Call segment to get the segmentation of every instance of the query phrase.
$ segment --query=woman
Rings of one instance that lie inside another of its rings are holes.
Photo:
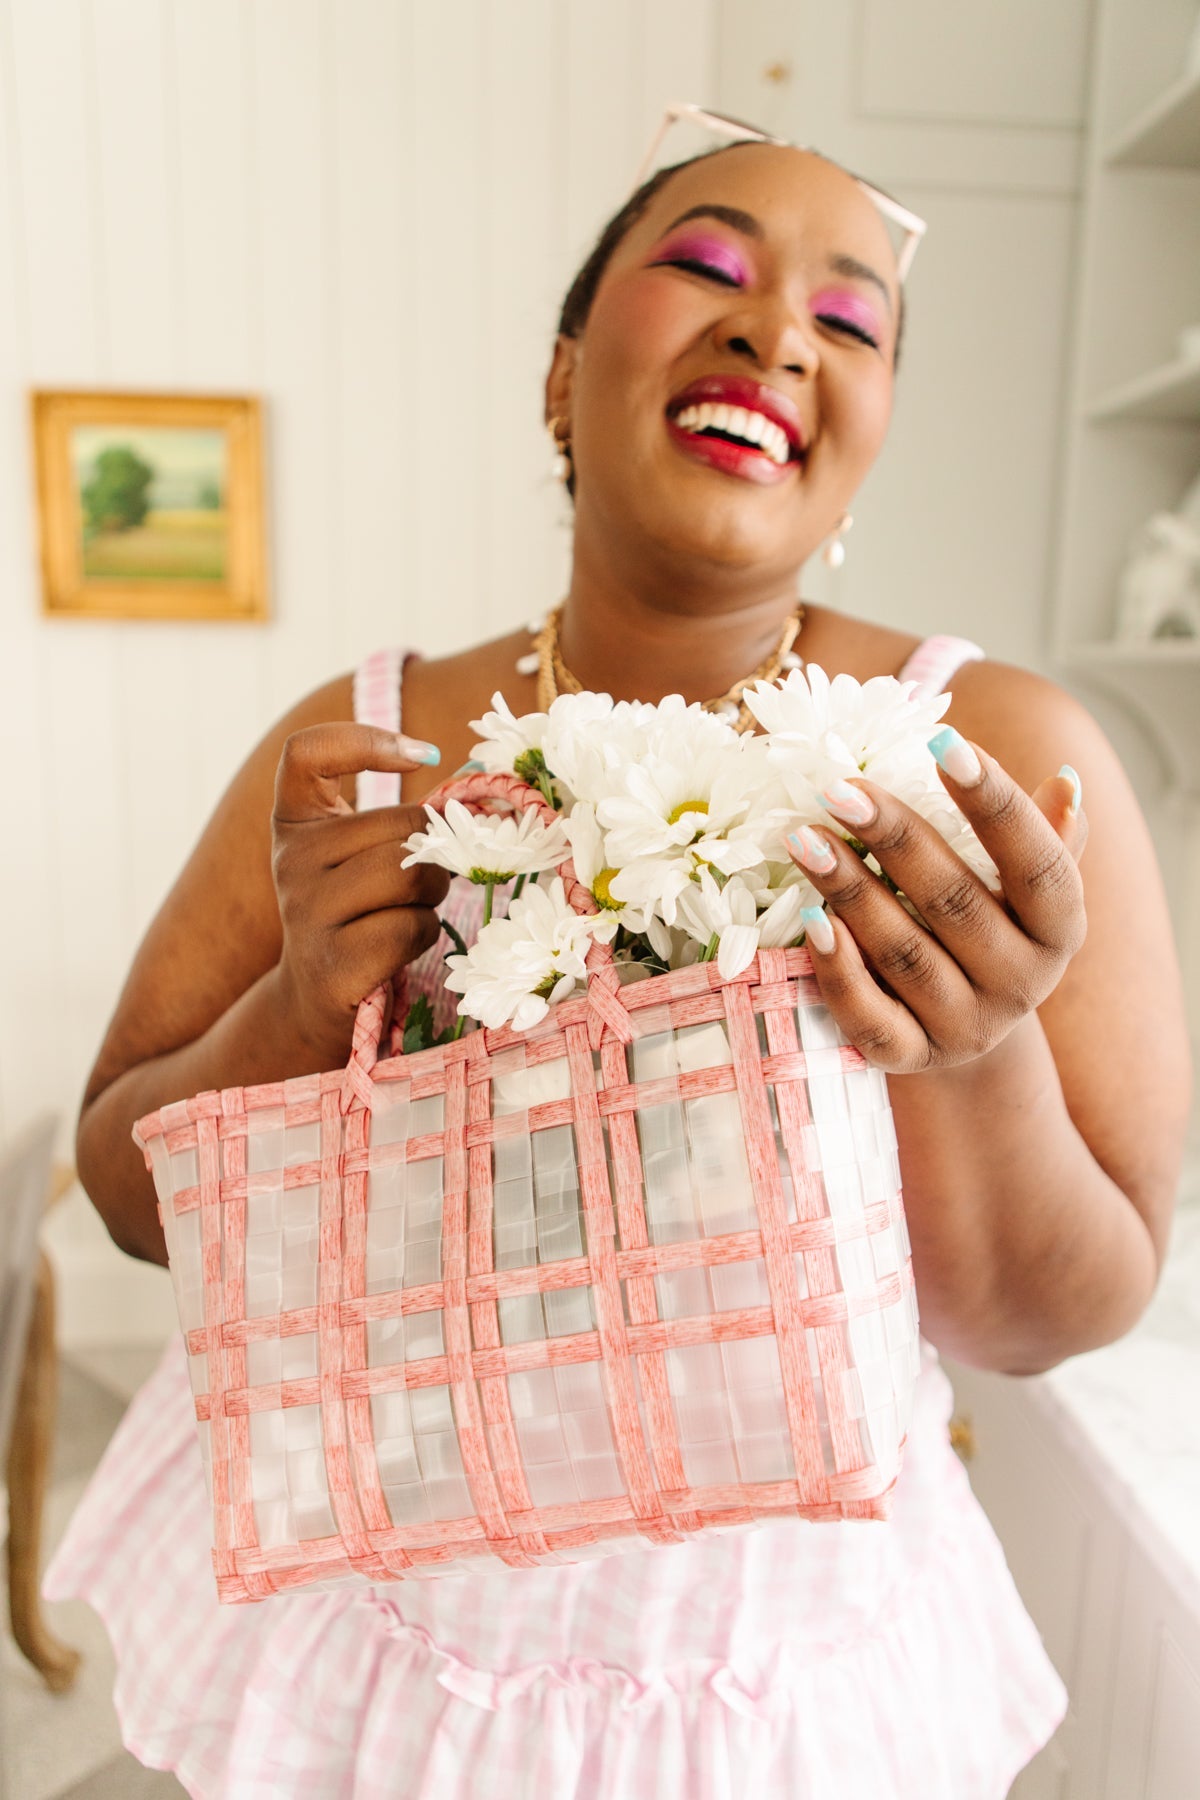
[[[1059,1723],[1066,1699],[947,1442],[948,1386],[929,1350],[892,1520],[886,1525],[780,1523],[571,1567],[282,1597],[257,1607],[218,1609],[208,1559],[208,1516],[179,1341],[129,1412],[49,1574],[50,1597],[81,1593],[102,1611],[121,1657],[116,1697],[130,1749],[204,1796],[514,1796],[797,1796],[996,1800]],[[913,813],[863,780],[833,796],[844,818],[921,910],[921,929],[833,832],[811,833],[796,850],[827,905],[809,936],[819,984],[844,1029],[890,1076],[924,1337],[967,1362],[1023,1374],[1121,1335],[1148,1303],[1167,1239],[1187,1101],[1185,1040],[1165,909],[1147,833],[1114,754],[1082,708],[1034,675],[978,660],[960,668],[939,753],[948,785],[1001,869],[1008,906],[995,901]],[[567,462],[576,510],[574,561],[554,667],[619,698],[712,700],[771,657],[793,612],[799,569],[839,522],[882,447],[891,410],[902,298],[881,215],[850,175],[814,154],[756,143],[685,163],[641,192],[608,231],[568,297],[547,383],[546,414]],[[367,679],[339,678],[297,705],[250,755],[141,946],[89,1084],[77,1140],[80,1175],[115,1240],[135,1257],[166,1260],[151,1186],[129,1131],[134,1120],[173,1097],[334,1067],[347,1057],[356,1002],[392,971],[435,950],[445,875],[400,859],[422,795],[471,754],[470,726],[499,687],[518,714],[536,706],[528,632],[519,632],[438,662],[407,661],[401,688],[375,712]],[[917,638],[808,607],[795,650],[832,673],[898,673],[920,648]],[[403,803],[354,812],[355,791],[401,774]],[[400,704],[405,737],[380,726]]]

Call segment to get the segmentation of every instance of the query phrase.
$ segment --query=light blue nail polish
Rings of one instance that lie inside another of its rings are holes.
[[[982,769],[976,753],[963,737],[952,727],[947,726],[938,731],[928,742],[928,747],[940,767],[960,786],[973,786],[981,780]]]
[[[1068,809],[1071,816],[1076,816],[1080,810],[1082,789],[1081,780],[1078,774],[1072,766],[1064,763],[1058,772],[1059,777],[1070,781],[1073,788],[1073,796]]]
[[[427,766],[436,766],[440,764],[441,758],[441,752],[437,746],[430,744],[423,744],[417,755],[417,760]]]
[[[802,918],[804,925],[806,943],[820,953],[831,954],[835,947],[834,933],[827,914],[821,906],[802,909]]]
[[[460,773],[468,773],[483,772],[486,766],[477,759],[472,758],[463,764]]]

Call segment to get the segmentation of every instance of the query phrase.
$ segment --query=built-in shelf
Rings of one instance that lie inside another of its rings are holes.
[[[1181,359],[1153,370],[1099,397],[1088,409],[1088,416],[1094,420],[1137,420],[1184,423],[1200,426],[1200,359]]]
[[[1062,663],[1112,695],[1136,715],[1164,758],[1169,784],[1174,793],[1194,803],[1200,800],[1200,640],[1173,639],[1131,643],[1110,641],[1077,644],[1064,647],[1060,654]]]
[[[1065,660],[1082,665],[1093,664],[1117,668],[1137,665],[1167,667],[1187,667],[1200,669],[1200,638],[1165,638],[1137,642],[1112,640],[1080,644],[1068,647],[1063,653]]]
[[[1119,134],[1111,146],[1105,159],[1109,166],[1200,169],[1200,69],[1181,77],[1133,119]]]

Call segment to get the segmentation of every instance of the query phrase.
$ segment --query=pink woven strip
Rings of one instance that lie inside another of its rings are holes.
[[[608,1126],[612,1151],[615,1207],[622,1250],[616,1253],[617,1275],[623,1279],[630,1320],[635,1325],[656,1323],[659,1319],[653,1272],[663,1267],[659,1248],[650,1248],[645,1208],[643,1166],[635,1115],[627,1112],[612,1115]],[[678,1440],[678,1429],[663,1354],[654,1353],[637,1358],[637,1377],[646,1408],[650,1452],[658,1488],[681,1488],[687,1483]],[[601,1066],[605,1090],[629,1084],[625,1044],[614,1034],[608,1034],[600,1047]],[[642,1252],[646,1273],[631,1274],[631,1251]],[[677,1521],[686,1532],[698,1529],[698,1521],[690,1514]]]
[[[228,1374],[226,1354],[219,1331],[225,1312],[222,1279],[223,1210],[220,1200],[220,1152],[215,1120],[207,1117],[196,1124],[199,1182],[203,1301],[207,1340],[211,1347],[208,1370],[211,1406],[208,1414],[214,1515],[213,1568],[219,1580],[234,1573],[233,1553],[236,1547],[231,1476],[231,1436],[227,1408]]]
[[[661,1495],[665,1514],[678,1519],[693,1510],[703,1526],[751,1523],[763,1516],[789,1514],[811,1519],[838,1519],[848,1503],[867,1504],[873,1517],[886,1517],[895,1480],[885,1483],[874,1470],[835,1478],[832,1501],[819,1507],[802,1504],[796,1481],[756,1484],[749,1492],[740,1484],[688,1487]],[[553,1553],[567,1552],[595,1541],[595,1526],[601,1527],[605,1536],[642,1534],[628,1495],[586,1502],[566,1502],[532,1509],[515,1522],[523,1532],[544,1534]],[[488,1549],[486,1537],[478,1519],[471,1517],[394,1528],[381,1535],[376,1549],[387,1554],[402,1550],[414,1564],[434,1565]],[[238,1552],[236,1565],[243,1582],[247,1572],[271,1571],[273,1587],[280,1589],[354,1570],[336,1537],[306,1542],[307,1566],[303,1576],[294,1572],[294,1553],[287,1546]]]
[[[251,1478],[250,1417],[227,1410],[234,1543],[239,1549],[259,1546]],[[224,1293],[223,1310],[225,1318],[241,1319],[246,1317],[245,1276],[246,1201],[237,1200],[224,1206]],[[223,1158],[226,1175],[236,1179],[245,1172],[247,1118],[237,1090],[227,1090],[223,1095],[226,1122],[233,1127],[220,1146],[218,1156]],[[230,1344],[224,1362],[226,1393],[248,1387],[247,1347]],[[268,1598],[272,1587],[261,1577],[252,1577],[249,1591],[254,1598]]]
[[[614,1444],[628,1493],[643,1532],[654,1541],[673,1541],[675,1533],[665,1528],[639,1416],[620,1282],[615,1261],[615,1227],[603,1133],[596,1098],[593,1060],[586,1024],[580,1023],[566,1029],[569,1070],[576,1109],[577,1163],[596,1316]]]
[[[343,1388],[344,1377],[341,1311],[342,1293],[342,1222],[340,1168],[342,1122],[338,1091],[331,1089],[323,1094],[321,1128],[321,1176],[319,1190],[318,1306],[317,1336],[319,1397],[324,1457],[331,1509],[351,1562],[373,1579],[386,1579],[387,1569],[372,1551],[351,1473]]]
[[[495,1476],[472,1363],[470,1316],[466,1297],[467,1221],[466,1081],[464,1066],[460,1061],[452,1066],[445,1099],[445,1129],[446,1147],[442,1222],[443,1322],[448,1377],[464,1471],[492,1551],[512,1567],[532,1567],[536,1559],[518,1545],[508,1521]]]
[[[750,1231],[614,1252],[618,1274],[624,1281],[701,1266],[718,1266],[758,1258],[764,1253],[761,1232]],[[530,1293],[585,1286],[591,1282],[590,1265],[586,1256],[467,1277],[466,1291],[469,1304]],[[788,1240],[793,1253],[827,1249],[839,1242],[855,1241],[886,1229],[895,1216],[888,1204],[881,1201],[843,1224],[828,1218],[788,1224]],[[350,1325],[442,1309],[444,1291],[441,1283],[430,1283],[342,1302],[342,1323]],[[220,1329],[221,1340],[226,1346],[308,1335],[317,1330],[317,1308],[298,1308],[276,1316],[226,1321]],[[812,1296],[800,1302],[807,1328],[883,1306],[894,1277],[885,1277],[851,1304],[839,1289],[826,1290],[826,1297]],[[187,1332],[186,1343],[189,1355],[205,1354],[208,1339],[204,1328]]]
[[[762,1232],[764,1252],[796,1476],[804,1494],[820,1493],[823,1473],[819,1463],[820,1445],[810,1371],[803,1310],[791,1263],[786,1214],[779,1171],[775,1134],[763,1076],[755,1015],[746,989],[729,985],[724,992],[731,1052],[738,1079],[738,1093],[748,1158]]]
[[[788,1158],[798,1219],[803,1224],[828,1221],[828,1201],[822,1180],[815,1167],[817,1158],[804,1153],[814,1136],[806,1083],[798,1080],[781,1082],[775,1089],[776,1103]],[[856,1426],[847,1417],[843,1397],[847,1359],[843,1324],[840,1320],[822,1325],[814,1324],[823,1395],[835,1467],[838,1472],[859,1468],[862,1460],[861,1438]],[[804,1245],[806,1279],[809,1292],[807,1308],[824,1297],[842,1293],[834,1253],[836,1234],[828,1248],[825,1242]],[[795,1014],[789,1009],[767,1016],[766,1028],[769,1050],[787,1055],[794,1051],[798,1042]]]
[[[466,1286],[473,1344],[477,1350],[501,1347],[497,1290],[487,1290],[498,1278],[493,1265],[493,1168],[489,1146],[472,1142],[470,1123],[490,1116],[493,1096],[490,1083],[476,1081],[468,1086],[468,1165],[470,1214],[468,1224],[468,1275]],[[479,1380],[480,1401],[492,1448],[501,1502],[510,1520],[514,1512],[528,1513],[532,1504],[516,1432],[507,1377],[503,1373]],[[543,1534],[520,1533],[517,1539],[520,1549],[536,1560],[550,1553]],[[488,1068],[488,1059],[479,1054],[479,1065]],[[473,1070],[468,1064],[468,1081]]]
[[[380,1549],[377,1534],[389,1532],[393,1525],[382,1486],[369,1392],[355,1390],[354,1378],[369,1369],[366,1297],[367,1218],[370,1201],[368,1163],[359,1157],[369,1149],[368,1130],[374,1114],[364,1106],[352,1107],[343,1119],[343,1196],[344,1234],[343,1297],[339,1309],[345,1373],[343,1387],[353,1475],[363,1513],[365,1530],[384,1568],[394,1578],[412,1565],[402,1548],[389,1553]]]
[[[626,1326],[624,1339],[631,1355],[660,1354],[666,1350],[773,1334],[776,1318],[770,1305]],[[529,1340],[472,1352],[471,1367],[476,1380],[568,1363],[598,1360],[602,1354],[598,1330],[552,1338]],[[897,1301],[912,1283],[906,1271],[885,1276],[871,1292],[850,1299],[840,1293],[798,1302],[801,1320],[810,1330],[833,1324],[843,1325],[849,1316],[865,1316]],[[446,1355],[369,1368],[343,1377],[343,1393],[348,1396],[446,1384],[451,1374]],[[239,1390],[226,1390],[221,1399],[227,1414],[317,1404],[322,1392],[319,1376]],[[208,1418],[208,1395],[196,1400],[197,1418]]]

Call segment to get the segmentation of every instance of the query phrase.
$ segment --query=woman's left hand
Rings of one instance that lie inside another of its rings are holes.
[[[941,748],[946,787],[997,866],[1004,892],[996,897],[929,824],[896,798],[866,779],[840,784],[826,802],[918,910],[918,922],[835,831],[809,826],[788,841],[793,856],[826,902],[825,917],[810,918],[807,940],[821,994],[842,1031],[873,1064],[891,1073],[911,1073],[969,1062],[988,1052],[1053,991],[1086,935],[1083,888],[1077,865],[1087,834],[1086,817],[1078,807],[1078,783],[1068,772],[1046,779],[1030,797],[987,753],[946,731]]]

